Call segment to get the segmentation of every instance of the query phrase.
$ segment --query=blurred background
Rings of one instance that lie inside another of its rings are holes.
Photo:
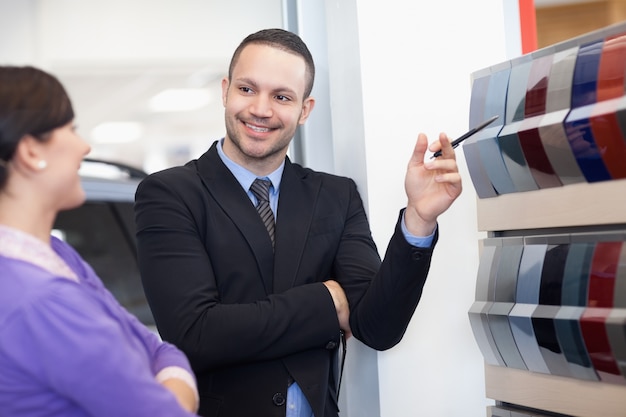
[[[283,27],[283,0],[18,0],[0,0],[0,64],[36,65],[57,75],[68,89],[76,110],[79,133],[93,145],[90,157],[122,162],[151,172],[185,162],[200,155],[214,141],[224,135],[220,83],[226,72],[232,51],[247,34],[266,27]],[[626,19],[626,1],[534,0],[537,11],[537,41],[540,48]]]
[[[226,74],[230,56],[239,42],[248,34],[262,28],[283,26],[281,0],[86,0],[0,0],[0,64],[36,65],[57,75],[68,90],[77,114],[76,121],[81,135],[93,145],[90,157],[117,161],[138,167],[150,172],[181,163],[203,152],[212,141],[223,136],[223,112],[220,82]]]

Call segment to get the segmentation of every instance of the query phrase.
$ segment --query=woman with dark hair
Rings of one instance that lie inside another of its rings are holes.
[[[57,212],[81,205],[85,198],[78,173],[82,159],[91,149],[77,134],[73,124],[74,114],[70,100],[60,82],[48,73],[31,67],[0,67],[0,417],[43,416],[112,416],[155,417],[193,416],[198,406],[196,383],[186,358],[176,347],[162,341],[123,308],[105,288],[94,272],[69,245],[50,235]]]

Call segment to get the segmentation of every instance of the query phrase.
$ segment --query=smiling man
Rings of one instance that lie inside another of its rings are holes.
[[[341,334],[352,335],[374,349],[388,349],[400,341],[420,299],[437,236],[437,218],[457,199],[462,187],[453,149],[445,133],[429,146],[426,136],[420,133],[408,165],[405,183],[407,206],[399,211],[398,222],[381,263],[355,182],[350,179],[311,170],[291,162],[286,155],[298,125],[305,123],[315,104],[311,94],[315,71],[310,51],[297,35],[280,29],[267,29],[247,36],[233,53],[228,76],[222,81],[226,135],[197,160],[150,175],[138,188],[135,205],[140,269],[145,290],[161,336],[185,351],[197,376],[201,416],[337,417],[338,349]],[[441,156],[424,164],[426,149],[442,152]]]
[[[314,99],[309,96],[313,81],[305,61],[300,55],[262,43],[253,43],[235,53],[228,78],[222,80],[223,100],[225,109],[226,136],[223,146],[224,153],[237,164],[245,167],[260,177],[265,176],[276,170],[284,161],[290,143],[295,134],[297,126],[305,122],[314,106]]]

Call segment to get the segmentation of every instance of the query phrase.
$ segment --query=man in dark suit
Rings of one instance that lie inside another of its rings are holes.
[[[285,155],[298,125],[304,123],[315,105],[310,95],[314,77],[313,59],[299,36],[276,28],[249,35],[234,52],[227,78],[222,81],[227,136],[213,144],[203,156],[184,165],[150,175],[139,187],[136,196],[136,211],[139,263],[146,294],[162,337],[180,347],[188,356],[198,380],[201,416],[289,416],[337,417],[337,352],[341,331],[380,351],[400,342],[420,298],[437,235],[437,218],[461,193],[461,183],[452,146],[444,133],[430,147],[430,151],[442,150],[442,156],[424,163],[428,140],[420,133],[406,173],[407,207],[400,211],[395,231],[381,263],[355,182],[347,178],[313,171],[292,163]],[[257,178],[269,180],[269,196],[260,195],[253,184]]]

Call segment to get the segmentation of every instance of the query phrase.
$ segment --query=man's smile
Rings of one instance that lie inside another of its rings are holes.
[[[273,129],[271,129],[268,127],[259,126],[250,124],[248,123],[244,123],[246,127],[256,132],[261,133],[266,133]]]

